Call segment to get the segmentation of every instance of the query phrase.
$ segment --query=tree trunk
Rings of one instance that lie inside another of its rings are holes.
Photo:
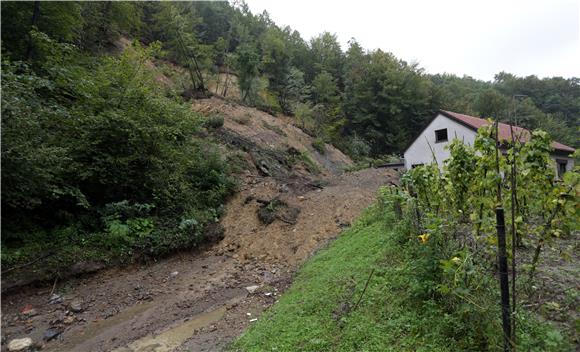
[[[38,0],[34,1],[34,5],[32,17],[31,22],[31,30],[36,26],[40,13],[40,2],[41,1]],[[29,32],[28,39],[28,45],[27,47],[26,58],[28,61],[31,60],[33,51],[33,42],[31,34]]]

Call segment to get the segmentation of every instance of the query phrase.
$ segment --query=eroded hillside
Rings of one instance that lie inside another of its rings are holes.
[[[19,289],[3,295],[2,306],[3,339],[9,340],[29,336],[37,347],[50,351],[139,351],[144,350],[167,351],[178,350],[213,351],[224,346],[259,317],[262,311],[276,301],[279,294],[287,288],[297,267],[354,221],[363,209],[373,203],[378,186],[396,182],[397,176],[392,170],[370,169],[345,174],[342,170],[352,164],[349,158],[328,144],[323,155],[312,146],[312,138],[290,124],[287,117],[274,117],[266,113],[217,98],[196,101],[191,108],[208,116],[218,113],[224,117],[224,126],[207,133],[222,144],[225,159],[237,164],[238,192],[228,201],[223,219],[208,230],[215,243],[190,252],[182,252],[163,260],[107,270],[42,286]]]

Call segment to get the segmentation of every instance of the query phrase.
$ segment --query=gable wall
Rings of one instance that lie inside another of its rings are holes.
[[[448,118],[440,113],[423,131],[421,134],[404,153],[405,163],[405,168],[410,169],[413,165],[420,164],[428,164],[432,162],[433,158],[431,148],[433,149],[437,161],[441,168],[443,161],[449,157],[449,151],[444,149],[446,145],[455,138],[462,140],[469,145],[473,145],[477,133],[471,129]],[[448,138],[448,142],[435,143],[435,130],[447,128]]]

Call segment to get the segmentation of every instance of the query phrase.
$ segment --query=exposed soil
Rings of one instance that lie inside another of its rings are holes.
[[[222,348],[256,319],[289,286],[294,272],[302,262],[357,218],[362,210],[373,202],[378,186],[396,181],[397,176],[392,170],[374,169],[345,174],[343,170],[352,164],[351,160],[332,146],[327,145],[323,154],[311,147],[313,139],[291,124],[288,117],[278,117],[217,98],[197,100],[191,108],[206,115],[218,113],[224,116],[224,126],[210,133],[224,147],[224,157],[237,153],[244,161],[244,166],[238,175],[240,190],[226,205],[226,214],[221,221],[224,237],[222,241],[191,252],[183,252],[157,262],[110,269],[57,281],[53,285],[23,286],[10,289],[5,285],[2,297],[2,351],[6,350],[6,342],[16,338],[29,337],[34,341],[34,347],[49,351],[212,351]]]
[[[2,296],[2,338],[4,342],[21,337],[31,337],[36,345],[48,351],[214,351],[222,348],[252,323],[252,319],[259,319],[260,313],[277,300],[278,295],[287,288],[297,267],[314,252],[333,238],[358,217],[361,211],[373,202],[378,186],[396,181],[397,177],[392,171],[381,169],[369,169],[337,176],[320,177],[314,184],[312,178],[293,176],[294,183],[283,183],[272,177],[260,177],[250,170],[240,176],[242,188],[229,202],[222,223],[225,229],[225,238],[218,244],[189,253],[181,253],[159,262],[120,269],[111,269],[57,283],[53,292],[59,296],[49,303],[53,286],[25,288]],[[271,224],[263,224],[256,215],[262,204],[257,200],[267,200],[277,197],[289,207],[300,210],[293,224],[276,218]],[[251,293],[245,288],[255,285],[259,287]],[[42,338],[57,334],[49,342]]]

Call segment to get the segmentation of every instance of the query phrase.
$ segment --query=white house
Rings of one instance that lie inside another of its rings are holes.
[[[440,110],[404,152],[404,157],[405,167],[408,169],[418,165],[431,163],[435,157],[439,165],[443,165],[443,161],[448,158],[450,154],[446,147],[449,142],[455,138],[459,139],[468,144],[473,145],[479,127],[489,124],[489,122],[483,119],[471,116],[448,111]],[[575,149],[557,142],[552,142],[552,146],[554,150],[552,155],[558,175],[561,176],[564,172],[572,169],[574,165],[574,161],[571,155]],[[499,123],[498,128],[498,136],[500,140],[505,141],[511,140],[511,129],[509,124]],[[513,126],[513,130],[514,136],[518,136],[520,141],[524,142],[530,138],[530,132],[524,128]]]

